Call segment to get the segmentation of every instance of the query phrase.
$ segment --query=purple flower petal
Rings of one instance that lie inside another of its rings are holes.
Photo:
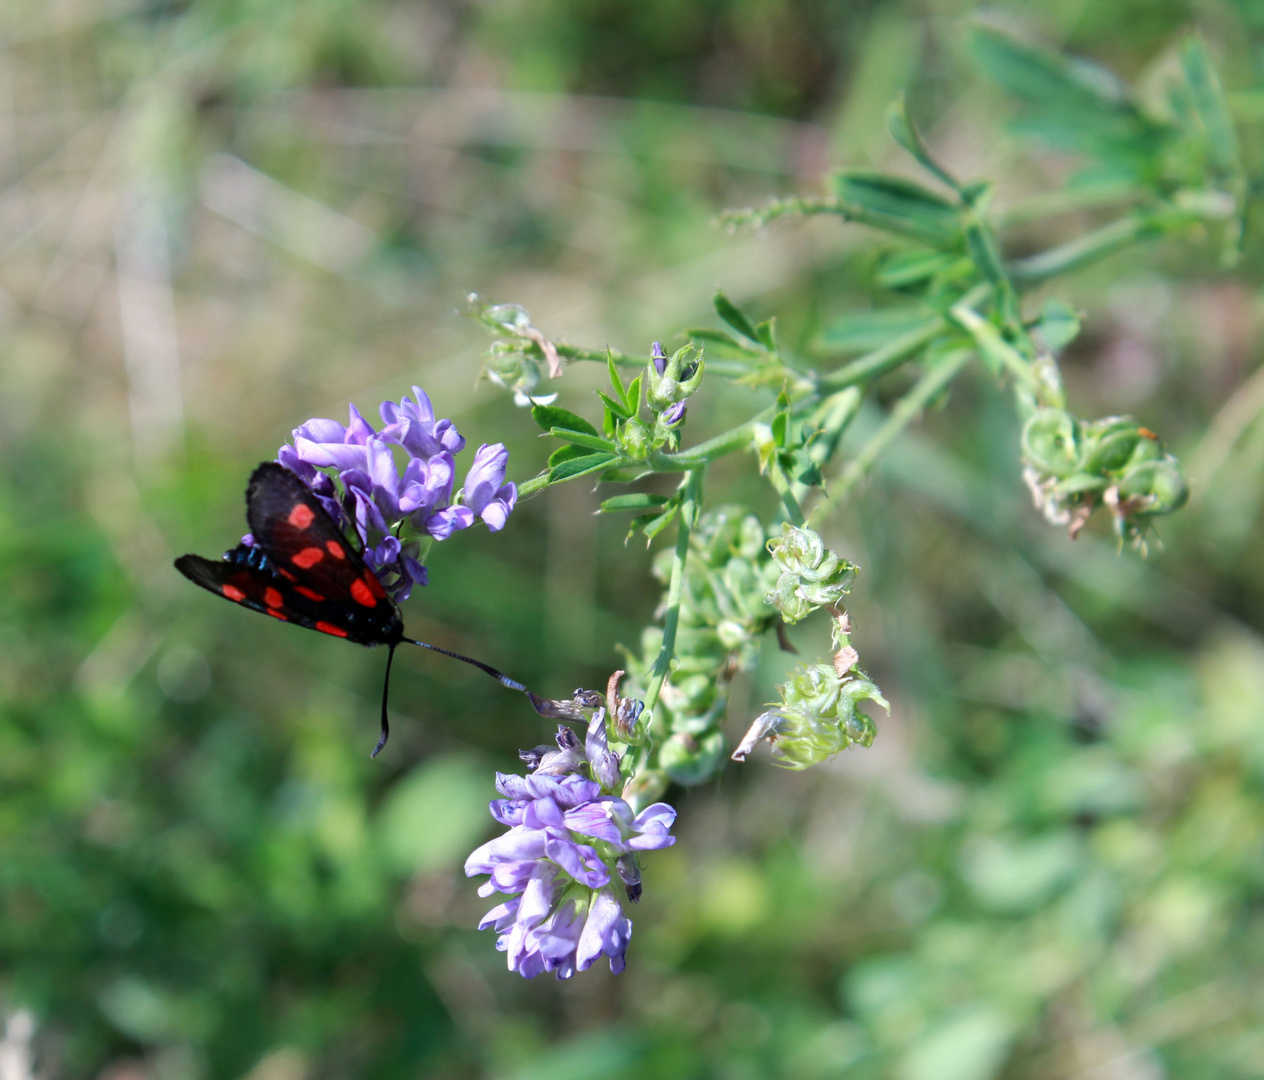
[[[458,506],[447,508],[429,516],[425,521],[422,528],[438,541],[446,539],[454,532],[462,530],[473,524],[475,514],[466,507]]]
[[[586,970],[601,955],[613,956],[620,951],[618,936],[614,933],[622,914],[622,908],[610,888],[602,888],[594,894],[585,923],[577,944],[576,957],[578,970]]]
[[[591,846],[580,844],[550,836],[544,841],[544,854],[555,862],[575,880],[592,888],[599,888],[607,884],[610,878],[610,872]]]

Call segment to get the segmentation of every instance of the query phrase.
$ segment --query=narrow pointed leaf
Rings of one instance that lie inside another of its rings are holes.
[[[733,302],[728,299],[722,291],[717,291],[713,299],[713,303],[718,314],[722,320],[744,337],[759,345],[760,342],[757,330],[752,322]]]

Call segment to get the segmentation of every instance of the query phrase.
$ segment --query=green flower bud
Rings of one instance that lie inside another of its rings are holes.
[[[616,436],[617,442],[626,457],[634,461],[641,461],[645,460],[652,445],[652,429],[635,416],[622,424]]]
[[[687,786],[699,784],[710,778],[721,766],[725,758],[727,746],[722,732],[714,729],[699,737],[684,733],[674,734],[661,745],[659,758],[662,768],[672,780]]]
[[[1046,408],[1038,410],[1027,422],[1021,436],[1022,454],[1024,461],[1041,473],[1058,477],[1064,477],[1080,470],[1083,455],[1081,427],[1074,417],[1062,410]]]
[[[652,411],[659,414],[671,406],[688,398],[699,386],[703,375],[704,361],[700,355],[695,360],[693,345],[685,345],[664,362],[661,356],[651,360],[646,370],[647,388],[647,400]]]
[[[776,585],[766,596],[766,602],[776,608],[787,623],[797,622],[821,606],[836,606],[850,590],[858,568],[828,549],[814,530],[783,524],[782,538],[768,541],[768,549],[781,573]]]

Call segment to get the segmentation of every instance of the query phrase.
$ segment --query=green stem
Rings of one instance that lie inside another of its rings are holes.
[[[850,492],[872,467],[880,456],[960,372],[974,355],[968,348],[951,352],[938,361],[893,408],[885,421],[848,464],[830,495],[835,502],[847,497]]]
[[[662,646],[651,670],[644,698],[646,710],[653,710],[663,685],[670,672],[678,626],[684,574],[691,532],[696,522],[700,508],[703,470],[697,469],[689,473],[683,484],[684,491],[674,557],[671,570],[667,599],[667,610],[664,620]]]
[[[896,338],[878,349],[820,377],[817,381],[818,388],[823,392],[837,391],[858,383],[873,381],[904,363],[950,326],[949,319],[941,316],[918,328]],[[987,283],[977,285],[963,296],[959,303],[972,307],[987,297],[993,287]]]
[[[794,486],[778,463],[774,459],[769,470],[769,476],[772,484],[780,498],[788,520],[797,527],[802,527],[805,523],[805,516],[798,500],[793,490]]]
[[[962,302],[950,309],[950,318],[975,339],[980,351],[1010,371],[1023,389],[1034,397],[1039,398],[1043,388],[1033,371],[1030,363],[1000,335],[995,326]]]
[[[776,414],[779,408],[775,404],[763,410],[745,423],[680,453],[666,454],[659,452],[652,453],[646,463],[657,472],[672,472],[687,471],[704,467],[719,458],[749,445],[753,428],[756,424],[769,422]]]
[[[555,342],[554,346],[559,356],[569,361],[589,361],[607,363],[607,350],[589,349]],[[707,363],[708,369],[718,375],[735,378],[750,374],[751,366],[741,361],[708,358]],[[649,364],[651,358],[625,354],[615,349],[610,349],[609,357],[617,365],[630,368],[635,367],[643,368]],[[520,338],[519,347],[522,353],[538,360],[545,360],[545,354],[538,342]]]

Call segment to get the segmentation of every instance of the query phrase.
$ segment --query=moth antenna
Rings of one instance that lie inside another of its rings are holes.
[[[389,685],[391,670],[396,644],[390,644],[388,654],[388,658],[385,672],[381,712],[381,733],[379,741],[371,754],[371,759],[376,758],[386,744],[389,737],[388,707]]]
[[[439,653],[474,666],[478,668],[499,682],[503,687],[519,692],[530,693],[524,685],[510,678],[491,666],[470,657],[424,642],[404,637],[402,641],[411,644]],[[385,713],[383,718],[385,723]]]

